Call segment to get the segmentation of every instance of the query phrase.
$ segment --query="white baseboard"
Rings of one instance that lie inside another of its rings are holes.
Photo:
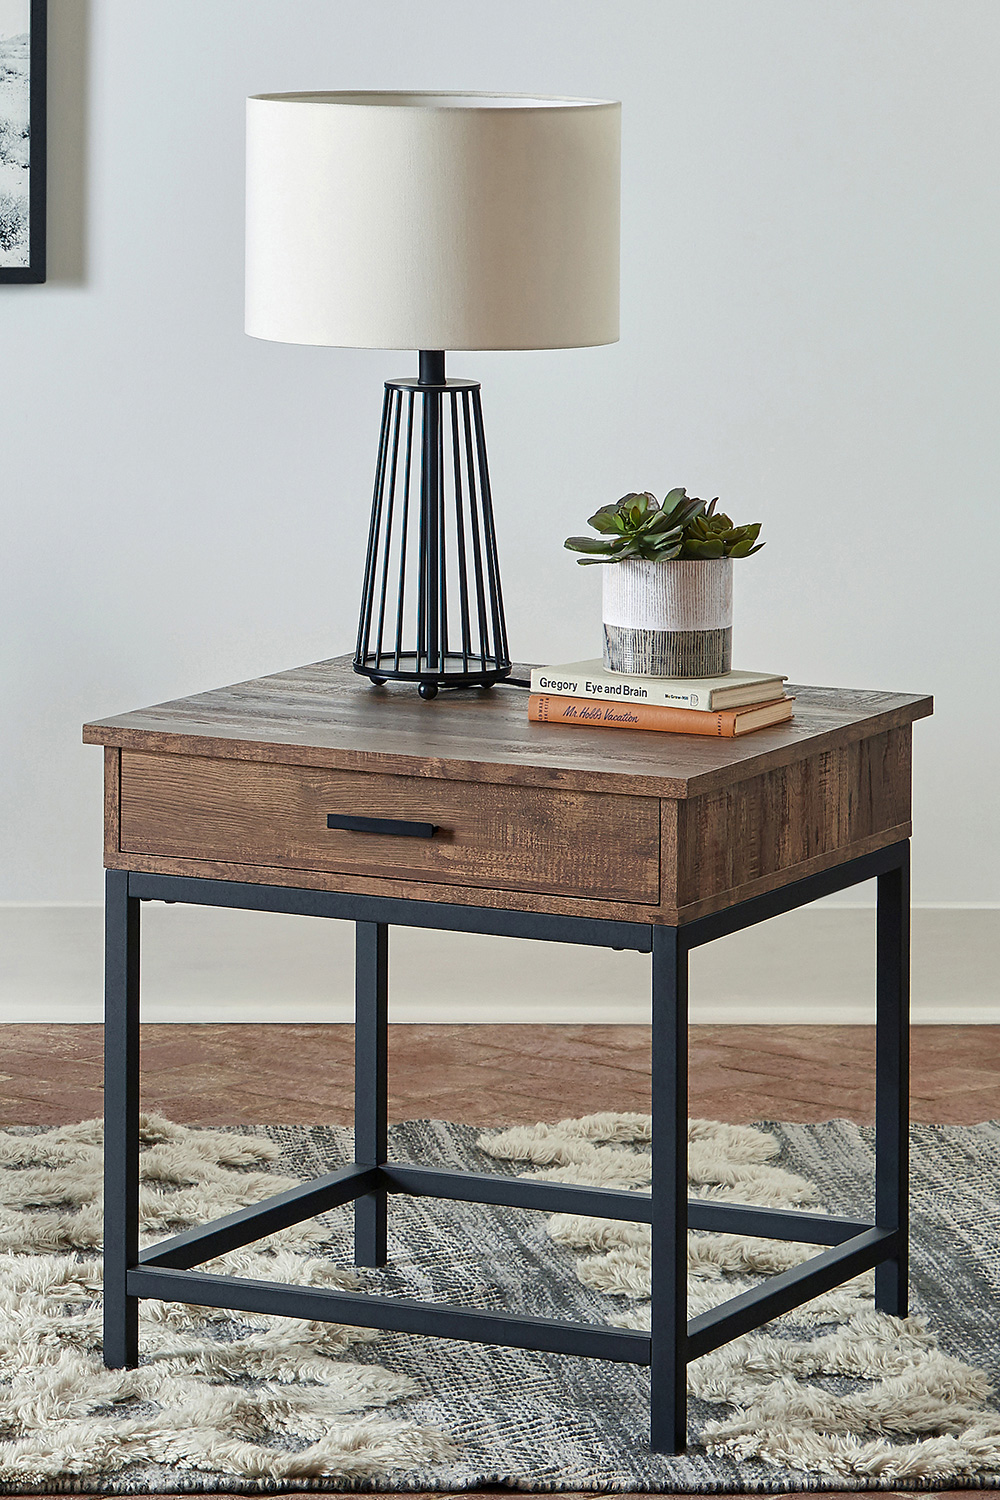
[[[150,1021],[329,1022],[353,1019],[353,930],[348,923],[264,914],[151,904],[143,908],[143,1018]],[[642,955],[518,940],[393,928],[390,945],[391,1019],[398,1022],[509,1023],[643,1023],[649,1020],[648,959]],[[693,1023],[871,1023],[875,920],[871,910],[824,905],[798,911],[693,952],[691,960],[691,1018]],[[0,905],[0,1020],[11,1022],[97,1022],[101,1020],[102,916],[98,906]],[[1000,1023],[1000,909],[938,907],[913,912],[913,1020],[919,1023]]]

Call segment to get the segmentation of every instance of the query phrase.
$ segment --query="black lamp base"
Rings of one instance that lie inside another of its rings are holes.
[[[379,684],[392,680],[416,683],[422,698],[433,698],[441,688],[491,687],[511,672],[504,614],[478,381],[446,380],[443,351],[421,351],[419,379],[386,382],[354,671]]]

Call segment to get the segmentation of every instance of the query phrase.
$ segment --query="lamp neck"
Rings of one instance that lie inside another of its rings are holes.
[[[419,350],[419,369],[418,380],[420,385],[444,385],[446,381],[445,368],[445,352],[441,350]]]

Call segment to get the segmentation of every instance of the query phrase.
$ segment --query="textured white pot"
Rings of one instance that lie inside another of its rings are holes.
[[[728,672],[731,667],[732,610],[732,559],[674,560],[658,562],[629,559],[603,566],[604,665],[610,670],[662,677],[706,677]]]

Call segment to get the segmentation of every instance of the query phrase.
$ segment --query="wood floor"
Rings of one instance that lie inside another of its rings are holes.
[[[401,1025],[390,1028],[390,1113],[392,1120],[430,1116],[479,1125],[529,1123],[604,1110],[647,1110],[649,1029],[642,1026]],[[142,1028],[142,1105],[184,1123],[350,1123],[352,1117],[353,1029],[342,1025],[152,1025]],[[716,1026],[691,1028],[690,1114],[741,1123],[767,1118],[806,1121],[837,1117],[871,1121],[874,1032],[865,1026]],[[5,1026],[0,1076],[0,1124],[56,1124],[101,1114],[102,1027],[26,1024]],[[919,1122],[964,1124],[1000,1117],[1000,1026],[924,1026],[912,1032],[912,1118]]]
[[[433,1116],[481,1125],[535,1122],[602,1110],[648,1110],[648,1026],[452,1026],[400,1025],[390,1029],[390,1114],[393,1119]],[[337,1025],[170,1025],[142,1028],[143,1105],[187,1124],[351,1122],[353,1028]],[[872,1120],[873,1030],[869,1027],[803,1026],[700,1026],[691,1029],[690,1113],[740,1123],[771,1118],[811,1122],[840,1115],[862,1123]],[[0,1076],[0,1124],[58,1124],[101,1113],[101,1027],[36,1024],[6,1026]],[[1000,1026],[915,1027],[912,1038],[912,1116],[918,1122],[963,1124],[1000,1117]],[[987,1491],[941,1491],[946,1496],[971,1500]],[[833,1491],[825,1500],[848,1500],[848,1495]]]

